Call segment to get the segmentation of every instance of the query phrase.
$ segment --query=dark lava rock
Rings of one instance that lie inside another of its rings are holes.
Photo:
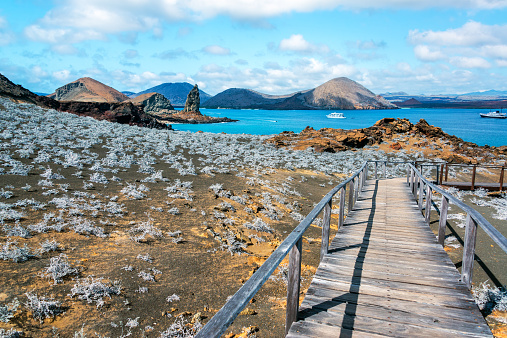
[[[183,112],[199,112],[200,105],[199,90],[197,85],[197,83],[189,93],[187,97],[187,98]]]

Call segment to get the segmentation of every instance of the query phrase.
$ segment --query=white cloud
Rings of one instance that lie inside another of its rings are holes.
[[[415,30],[409,32],[408,41],[414,45],[414,53],[417,58],[424,62],[434,62],[439,61],[448,62],[449,67],[454,67],[462,69],[486,69],[494,66],[500,67],[504,64],[501,60],[507,60],[507,25],[487,25],[474,21],[470,21],[460,27],[450,29],[443,31],[421,31]]]
[[[210,45],[203,48],[202,47],[202,51],[208,54],[217,55],[231,55],[231,50],[227,48],[217,45]]]
[[[415,55],[419,60],[424,61],[434,61],[443,60],[447,58],[446,55],[439,50],[432,50],[426,45],[418,45],[414,47],[414,51]]]
[[[290,38],[284,39],[280,43],[278,48],[282,51],[288,51],[302,53],[308,53],[321,52],[325,53],[329,52],[329,48],[324,45],[316,45],[309,42],[305,40],[301,34],[293,34]]]
[[[59,81],[63,81],[63,82],[67,81],[70,77],[71,72],[69,70],[65,69],[64,70],[56,71],[52,73],[52,76]]]
[[[409,32],[409,41],[414,44],[428,44],[446,46],[477,46],[502,43],[507,43],[507,25],[486,25],[472,20],[461,27],[453,29],[449,29],[444,31],[432,31],[432,30],[421,32],[417,30],[413,30]]]
[[[125,50],[123,54],[125,58],[130,59],[138,57],[139,55],[138,51],[133,49],[127,49],[129,50]]]
[[[55,45],[51,46],[51,50],[56,53],[63,55],[76,55],[80,53],[80,52],[77,48],[72,45],[67,44],[64,44],[60,45]]]
[[[333,10],[410,9],[443,8],[453,8],[474,10],[507,8],[507,0],[422,0],[418,1],[406,0],[282,0],[275,1],[269,0],[217,0],[213,1],[205,0],[107,0],[68,0],[56,2],[57,6],[47,12],[45,16],[25,29],[26,36],[33,40],[49,43],[72,43],[88,40],[104,40],[107,35],[129,32],[143,32],[152,31],[155,37],[161,37],[163,24],[167,22],[186,22],[207,20],[221,15],[230,17],[241,22],[257,23],[259,27],[269,27],[265,20],[270,18],[289,13],[304,13],[322,10]],[[186,28],[181,28],[178,34],[182,36],[192,32]],[[412,35],[417,38],[421,34],[415,30]],[[425,39],[433,36],[429,31]]]
[[[455,57],[452,57],[450,60],[451,63],[456,66],[460,68],[490,68],[491,64],[486,60],[482,58],[478,57],[468,57],[459,56]]]
[[[2,46],[7,45],[13,41],[14,41],[14,35],[8,28],[8,24],[7,20],[3,17],[0,16],[0,46]]]

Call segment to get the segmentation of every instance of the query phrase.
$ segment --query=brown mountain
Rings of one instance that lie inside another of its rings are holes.
[[[230,89],[216,95],[204,103],[202,107],[209,108],[261,109],[282,110],[288,110],[295,109],[299,110],[320,109],[396,109],[397,107],[380,96],[376,95],[368,89],[354,81],[344,77],[340,77],[331,80],[313,89],[291,94],[274,96],[260,93],[246,89]]]
[[[113,88],[93,79],[88,77],[84,77],[58,88],[53,94],[47,96],[59,101],[68,101],[91,102],[120,102],[128,100],[129,97]]]

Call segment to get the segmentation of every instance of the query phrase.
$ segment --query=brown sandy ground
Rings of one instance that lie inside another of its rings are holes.
[[[182,322],[180,333],[205,323],[252,274],[295,226],[302,215],[306,215],[328,190],[346,177],[366,158],[422,159],[424,147],[417,147],[409,157],[407,150],[381,149],[385,144],[339,155],[280,151],[261,145],[262,138],[239,138],[231,136],[184,133],[164,134],[170,132],[123,129],[117,133],[112,125],[60,114],[58,122],[44,120],[46,113],[26,105],[16,108],[21,120],[11,125],[12,119],[7,113],[12,107],[6,102],[0,102],[1,140],[0,210],[16,211],[18,216],[1,212],[0,247],[2,254],[27,247],[31,255],[17,262],[7,258],[0,260],[0,305],[11,304],[17,298],[20,303],[7,322],[0,322],[0,329],[15,329],[30,337],[69,337],[78,332],[89,337],[121,337],[130,333],[134,337],[158,337],[175,323]],[[278,337],[283,336],[286,286],[284,282],[286,266],[285,261],[227,331],[228,337]],[[317,220],[304,236],[301,300],[318,265],[321,229]],[[122,284],[120,293],[102,297],[104,304],[83,300],[72,294],[78,284],[91,279],[101,278],[104,285]],[[36,319],[27,305],[29,292],[61,302],[59,314],[42,320]],[[44,274],[54,258],[66,255],[70,266],[76,272],[62,277],[58,283]],[[83,168],[66,164],[68,153],[50,153],[51,161],[41,161],[43,152],[53,147],[76,152],[82,157]],[[40,132],[37,128],[55,128],[47,137],[62,132],[57,144],[29,137]],[[235,146],[239,143],[254,144],[253,149],[244,151],[237,147],[238,159],[232,154],[218,154],[220,150]],[[115,151],[118,159],[132,157],[131,166],[109,166],[101,159],[114,158]],[[88,144],[80,129],[106,130]],[[58,242],[57,251],[39,251],[46,240]],[[26,176],[9,173],[20,164],[30,167]],[[204,166],[223,156],[222,162],[213,169]],[[336,214],[332,214],[331,238],[336,230]],[[389,173],[402,175],[405,167],[401,167]],[[207,148],[217,152],[206,160]],[[170,150],[155,148],[152,144],[169,146]],[[97,174],[103,175],[108,180],[101,184]],[[262,154],[261,159],[251,158],[255,154]],[[189,174],[194,163],[196,174]],[[291,163],[278,162],[282,157]],[[408,143],[415,141],[406,135]]]

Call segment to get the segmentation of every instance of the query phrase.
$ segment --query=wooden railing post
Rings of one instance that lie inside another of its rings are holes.
[[[293,322],[297,320],[297,317],[299,305],[300,279],[301,269],[302,241],[302,236],[296,243],[291,250],[289,256],[288,278],[287,295],[286,320],[285,325],[285,335],[287,335]]]
[[[440,171],[440,183],[438,184],[442,184],[443,182],[444,166],[444,164],[441,164]]]
[[[331,218],[332,203],[332,199],[330,199],[328,203],[326,205],[324,209],[323,219],[322,232],[322,238],[320,256],[320,257],[321,262],[324,256],[324,255],[328,253],[329,241],[330,222]]]
[[[419,210],[422,211],[423,202],[424,182],[423,183],[422,179],[419,179],[420,183],[419,188],[418,202]]]
[[[410,188],[413,194],[414,181],[415,179],[414,175],[414,171],[411,167],[410,174]]]
[[[368,162],[365,167],[364,173],[365,179],[366,182],[368,175]]]
[[[473,168],[472,177],[471,186],[471,190],[475,190],[475,186],[476,172],[476,165],[474,165]]]
[[[430,224],[431,203],[432,197],[432,190],[429,184],[428,183],[426,190],[426,197],[425,216],[425,220],[428,225]]]
[[[360,179],[358,175],[355,185],[354,194],[353,206],[354,204],[355,206],[355,204],[357,200],[360,188]]]
[[[473,218],[467,213],[466,222],[466,226],[464,244],[462,264],[462,268],[461,279],[467,286],[470,290],[472,281],[474,259],[475,253],[475,247],[477,231],[477,224]]]
[[[387,167],[387,161],[384,161],[383,174],[384,179],[387,179],[387,173],[386,175],[387,169],[386,169]]]
[[[499,191],[503,191],[504,174],[504,167],[502,167],[501,170],[500,174],[499,187]]]
[[[410,167],[407,163],[407,174],[406,181],[409,186],[410,186],[409,178],[410,176]]]
[[[445,169],[446,169],[445,172],[445,182],[449,181],[448,180],[449,166],[448,162],[447,164],[446,162]]]
[[[338,226],[338,230],[342,227],[344,222],[344,218],[345,214],[344,215],[345,199],[346,189],[346,185],[341,189],[340,193],[340,197],[339,214]]]
[[[442,198],[440,208],[439,226],[438,235],[438,243],[443,246],[444,246],[445,237],[445,233],[447,221],[447,214],[448,210],[449,200],[445,195],[442,195]]]
[[[375,180],[378,180],[378,163],[376,160],[375,165]]]
[[[439,168],[438,164],[434,167],[436,167],[436,183],[438,186],[439,182]]]
[[[354,189],[355,179],[352,179],[349,184],[349,189],[350,187],[349,193],[348,210],[348,212],[352,211],[353,207],[354,193]]]

